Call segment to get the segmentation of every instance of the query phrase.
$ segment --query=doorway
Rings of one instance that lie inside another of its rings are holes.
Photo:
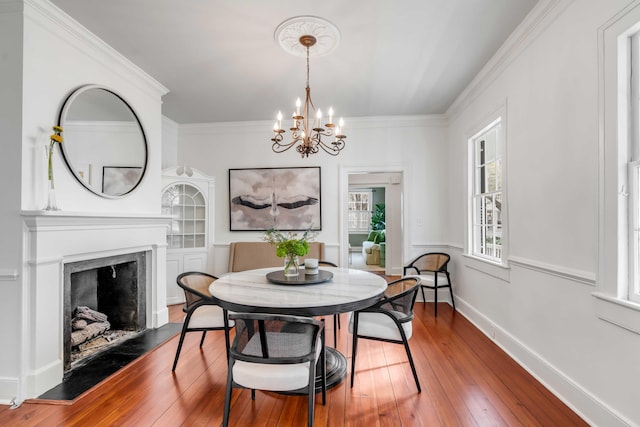
[[[341,167],[341,186],[340,233],[341,237],[340,252],[341,265],[352,267],[349,261],[353,261],[353,254],[350,250],[348,218],[349,212],[349,191],[353,188],[365,188],[378,189],[384,194],[385,218],[385,234],[383,266],[378,265],[377,269],[387,275],[401,275],[406,247],[408,241],[406,224],[407,206],[407,200],[404,194],[408,178],[408,168],[403,166],[396,166],[368,167]],[[371,266],[363,268],[371,270]]]

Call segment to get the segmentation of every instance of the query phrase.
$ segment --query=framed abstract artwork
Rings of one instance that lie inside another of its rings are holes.
[[[320,167],[287,167],[279,168],[229,169],[229,191],[230,231],[263,231],[273,227],[282,231],[306,230],[310,227],[314,230],[321,230],[321,179]]]
[[[102,192],[107,195],[114,196],[119,196],[127,193],[131,191],[139,181],[142,171],[142,167],[127,167],[103,166],[102,188]]]

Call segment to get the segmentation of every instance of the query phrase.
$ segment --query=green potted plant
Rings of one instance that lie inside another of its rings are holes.
[[[385,216],[385,204],[375,204],[375,210],[372,215],[371,222],[371,230],[377,231],[379,232],[374,241],[375,243],[379,244],[380,252],[380,261],[379,265],[384,268],[385,264],[386,256],[385,252],[386,250],[386,246],[385,239],[386,241],[385,231],[386,227]]]
[[[273,227],[264,232],[263,240],[273,244],[276,248],[276,255],[284,259],[284,276],[297,276],[299,263],[298,257],[306,255],[309,251],[309,241],[314,239],[317,233],[311,231],[311,227],[304,232],[301,238],[298,238],[296,233],[292,232],[283,233]]]
[[[374,212],[372,214],[370,226],[372,230],[383,230],[386,228],[385,217],[385,204],[376,204]]]

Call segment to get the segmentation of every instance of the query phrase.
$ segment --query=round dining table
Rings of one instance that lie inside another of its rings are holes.
[[[326,267],[322,266],[318,275],[305,275],[303,268],[299,275],[286,278],[281,275],[282,268],[266,268],[230,273],[222,276],[211,284],[209,290],[220,306],[232,312],[254,312],[305,316],[309,317],[330,315],[363,309],[372,305],[381,299],[387,287],[387,282],[383,277],[366,271],[344,268]],[[347,365],[345,356],[336,349],[326,346],[327,389],[335,386],[346,376]]]

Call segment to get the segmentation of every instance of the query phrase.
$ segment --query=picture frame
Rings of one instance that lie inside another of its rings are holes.
[[[74,164],[75,170],[76,175],[83,181],[89,185],[92,185],[92,164],[88,163],[77,163],[79,164]]]
[[[102,185],[102,192],[107,195],[112,196],[118,196],[123,195],[131,191],[136,185],[139,182],[142,171],[142,167],[114,166],[103,166]]]
[[[320,167],[284,167],[276,168],[229,169],[229,211],[230,231],[264,231],[272,227],[282,231],[321,230],[321,172]]]

